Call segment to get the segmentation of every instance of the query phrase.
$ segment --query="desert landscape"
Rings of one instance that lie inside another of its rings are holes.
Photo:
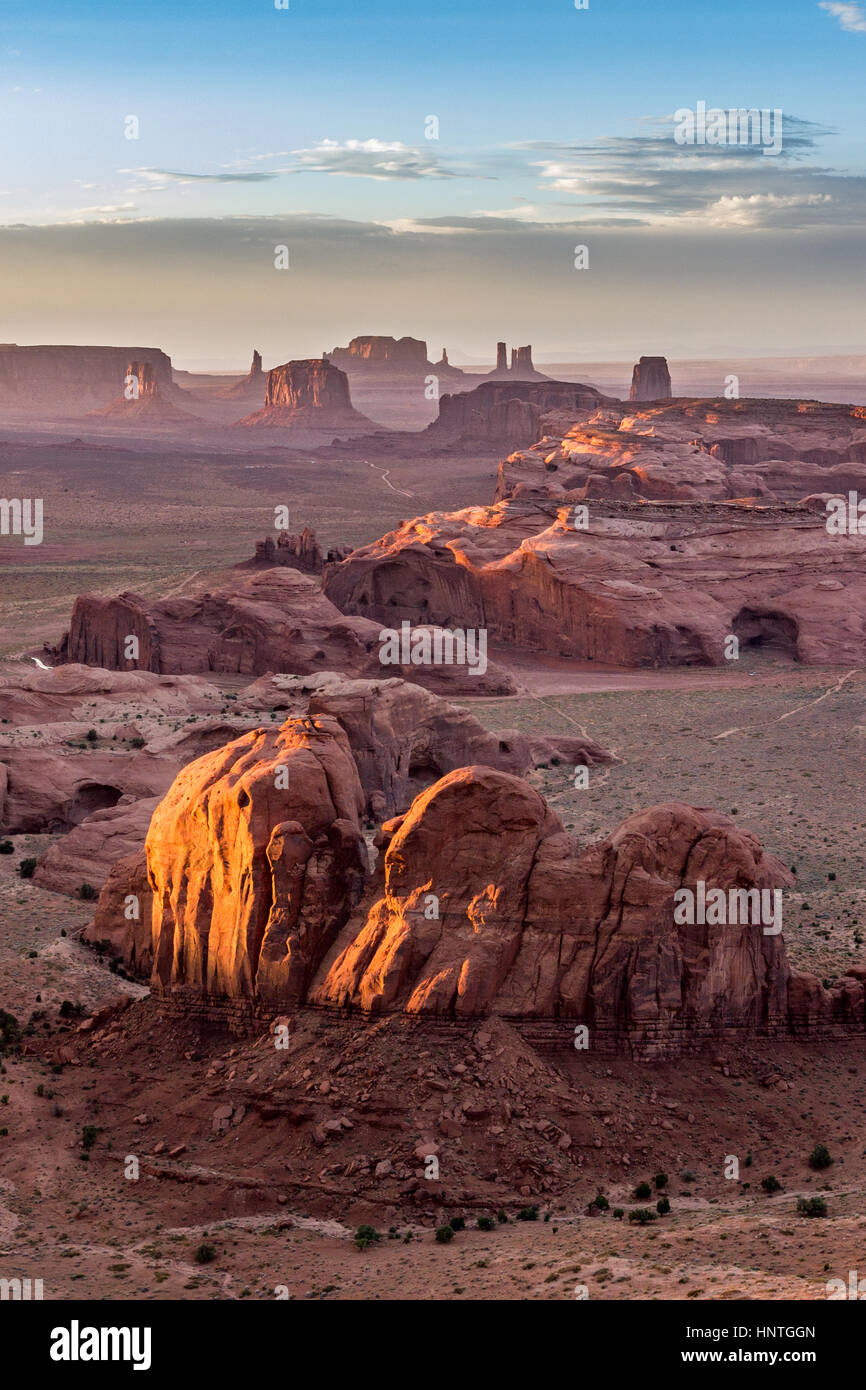
[[[866,882],[866,344],[850,283],[836,283],[860,175],[848,146],[845,178],[814,163],[824,126],[780,110],[772,90],[733,140],[681,136],[683,110],[627,137],[606,108],[609,135],[553,140],[562,97],[485,145],[469,128],[449,146],[432,114],[413,141],[276,131],[266,137],[249,124],[281,74],[326,71],[323,30],[348,75],[357,17],[315,18],[277,3],[264,19],[221,6],[214,33],[246,57],[225,106],[240,122],[237,138],[199,133],[181,155],[155,120],[179,109],[128,59],[158,106],[126,119],[113,151],[77,157],[67,213],[50,201],[64,173],[37,162],[7,224],[9,315],[0,369],[0,1301],[170,1306],[294,1301],[651,1304],[679,1310],[667,1354],[713,1322],[704,1305],[738,1303],[728,1324],[813,1326],[810,1306],[859,1299],[866,1206]],[[549,21],[551,79],[576,34],[611,72],[611,23],[578,4]],[[216,114],[224,52],[159,1],[154,32],[201,37],[202,102]],[[808,20],[830,52],[866,30],[860,5],[821,5]],[[500,78],[542,41],[512,7],[490,61]],[[658,23],[688,47],[707,38],[708,22],[670,5]],[[414,20],[385,7],[409,72],[425,73]],[[75,71],[118,53],[116,39],[73,5],[95,48]],[[658,108],[674,110],[672,76],[654,75]],[[191,74],[173,48],[167,93]],[[46,63],[58,37],[49,19],[38,30]],[[290,23],[309,67],[280,46]],[[824,267],[798,300],[804,264]]]

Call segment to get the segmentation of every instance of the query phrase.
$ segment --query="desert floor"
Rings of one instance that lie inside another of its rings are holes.
[[[866,1226],[866,1107],[858,1088],[866,1069],[862,1040],[809,1045],[786,1038],[713,1047],[687,1060],[640,1062],[561,1049],[542,1057],[502,1025],[489,1069],[479,1068],[470,1037],[410,1036],[393,1045],[386,1030],[300,1026],[286,1061],[275,1057],[263,1027],[246,1038],[164,1016],[144,1001],[90,1035],[57,1014],[64,999],[88,1012],[123,993],[142,996],[75,939],[89,915],[87,904],[45,892],[16,876],[15,865],[48,839],[21,836],[14,856],[0,856],[0,1005],[30,1027],[24,1057],[7,1057],[0,1084],[0,1227],[0,1275],[42,1277],[48,1297],[242,1297],[411,1298],[604,1299],[826,1298],[826,1281],[863,1267]],[[567,672],[552,666],[519,673],[534,694],[466,703],[491,727],[565,733],[578,726],[616,751],[621,763],[591,771],[587,790],[574,789],[572,768],[551,765],[534,774],[538,785],[583,842],[605,834],[634,809],[676,798],[730,812],[797,873],[797,888],[785,892],[784,936],[791,962],[831,979],[863,957],[863,674],[791,667],[749,652],[735,670],[663,673]],[[597,1191],[629,1212],[635,1182],[667,1172],[672,1212],[646,1227],[586,1212]],[[486,1115],[457,1131],[444,1113],[472,1085],[481,1102],[506,1095],[514,1114],[503,1128]],[[573,1136],[567,1163],[555,1179],[539,1127],[551,1122]],[[413,1146],[430,1135],[441,1143],[441,1181],[427,1184]],[[298,1118],[346,1116],[352,1127],[318,1145]],[[795,1212],[798,1194],[827,1198],[826,1218],[806,1220]],[[457,1211],[468,1223],[449,1245],[437,1244],[434,1230]],[[806,1161],[815,1143],[826,1143],[835,1163],[815,1173]],[[366,1221],[384,1237],[362,1252],[350,1237]],[[411,1182],[375,1178],[375,1164],[387,1160]],[[479,1212],[510,1216],[488,1233],[474,1228]],[[232,1116],[226,1133],[214,1132],[214,1111],[221,1106]],[[142,1163],[137,1181],[123,1176],[129,1154]],[[783,1191],[767,1197],[759,1182],[773,1174]],[[739,1159],[739,1179],[724,1176],[729,1156]],[[538,1221],[514,1219],[529,1205],[538,1205]],[[209,1264],[195,1261],[202,1244],[214,1250]],[[95,1131],[89,1151],[81,1143],[87,1125]]]

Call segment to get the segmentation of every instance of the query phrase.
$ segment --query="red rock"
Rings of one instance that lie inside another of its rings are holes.
[[[120,394],[129,361],[145,360],[149,363],[155,380],[168,399],[183,399],[183,393],[173,384],[171,359],[163,352],[153,348],[58,346],[21,346],[3,343],[0,347],[0,406],[21,409],[39,408],[41,414],[80,414],[83,410],[106,405]]]
[[[652,401],[670,398],[672,394],[670,375],[665,357],[642,357],[634,367],[629,399],[633,401]]]
[[[500,502],[496,506],[417,518],[325,571],[325,592],[341,610],[381,621],[445,622],[464,628],[487,628],[490,641],[623,666],[725,665],[727,636],[737,636],[741,646],[769,646],[805,664],[862,666],[866,660],[866,577],[862,564],[862,537],[828,534],[821,518],[796,508],[646,506],[641,503],[593,502],[585,529],[574,529],[574,507],[519,499]]]
[[[302,999],[309,979],[363,889],[367,857],[358,826],[364,799],[345,733],[333,719],[323,717],[253,732],[183,769],[153,817],[147,840],[148,871],[154,894],[154,986],[166,992],[181,985],[213,995],[286,1005]]]
[[[438,418],[418,438],[419,445],[432,444],[454,446],[475,443],[512,449],[535,443],[540,435],[540,422],[545,413],[555,409],[566,409],[573,420],[580,411],[593,412],[608,399],[590,386],[547,380],[512,380],[510,372],[503,382],[495,372],[490,379],[473,390],[458,394],[444,394],[440,400]]]
[[[272,369],[268,375],[263,409],[237,422],[243,428],[289,430],[296,434],[317,435],[324,441],[340,434],[370,431],[375,428],[372,422],[351,407],[348,377],[325,358],[290,362]]]
[[[138,667],[163,674],[220,671],[257,675],[273,670],[308,675],[324,670],[367,676],[381,675],[382,624],[344,614],[326,597],[318,581],[291,568],[274,568],[236,579],[224,589],[191,597],[149,601],[129,591],[112,598],[88,593],[75,600],[69,631],[55,652],[58,662],[72,661],[125,670],[132,664],[125,655],[128,636],[139,638]],[[486,694],[511,693],[515,688],[512,678],[492,660],[484,673],[476,674],[461,665],[415,666],[408,668],[418,682],[447,691]]]

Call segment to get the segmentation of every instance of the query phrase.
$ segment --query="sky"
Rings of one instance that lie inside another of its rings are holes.
[[[537,361],[632,359],[644,352],[677,358],[866,352],[862,291],[866,217],[866,143],[862,118],[866,0],[589,1],[584,10],[565,0],[287,0],[154,0],[132,8],[110,0],[4,0],[0,9],[0,287],[3,341],[102,343],[162,347],[181,368],[240,369],[257,346],[269,365],[326,351],[361,333],[412,334],[457,361],[490,361],[496,340],[533,344]],[[708,109],[752,108],[767,115],[752,144],[729,127],[688,125],[700,102]]]

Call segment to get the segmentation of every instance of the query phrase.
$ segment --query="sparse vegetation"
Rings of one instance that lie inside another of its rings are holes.
[[[808,1162],[810,1167],[815,1170],[822,1170],[830,1166],[834,1162],[825,1144],[817,1144],[813,1149],[809,1157]]]
[[[357,1247],[360,1251],[365,1250],[375,1243],[382,1239],[382,1234],[369,1224],[362,1224],[357,1229],[354,1236],[354,1240]]]
[[[649,1223],[658,1219],[658,1212],[650,1208],[639,1207],[632,1209],[629,1213],[629,1222],[644,1225]]]
[[[797,1212],[807,1217],[827,1217],[827,1205],[825,1199],[819,1197],[805,1198],[801,1197],[797,1199]]]

